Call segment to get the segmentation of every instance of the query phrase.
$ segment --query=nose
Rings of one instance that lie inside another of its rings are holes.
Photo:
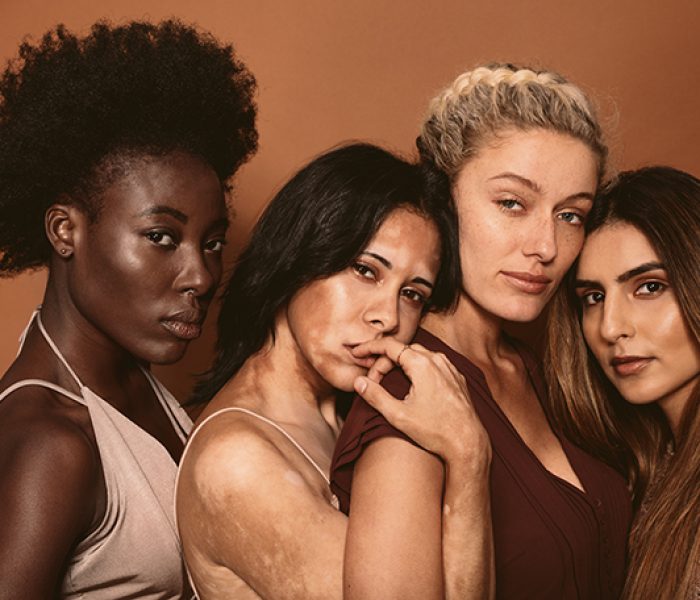
[[[392,290],[386,289],[377,289],[375,297],[367,309],[365,315],[365,319],[379,332],[383,335],[390,335],[398,332],[399,320],[399,295]]]
[[[526,256],[536,256],[540,262],[547,263],[552,261],[556,258],[558,249],[556,233],[557,234],[556,224],[553,218],[548,217],[543,219],[533,222],[526,234],[523,246],[523,251]]]
[[[602,316],[600,324],[600,333],[604,340],[610,343],[614,343],[621,338],[632,337],[635,332],[634,324],[629,308],[623,300],[609,293],[606,297],[603,306]]]
[[[219,280],[221,269],[220,264],[215,265],[209,264],[203,252],[198,249],[188,249],[181,246],[182,254],[182,260],[180,264],[180,269],[175,281],[175,288],[180,292],[191,295],[199,299],[207,299],[211,297]]]

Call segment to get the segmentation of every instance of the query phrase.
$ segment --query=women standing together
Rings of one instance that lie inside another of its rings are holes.
[[[689,175],[661,168],[625,174],[598,194],[608,154],[592,106],[580,89],[556,73],[498,64],[467,71],[434,100],[418,141],[421,165],[413,165],[375,146],[356,143],[322,154],[297,173],[271,201],[233,270],[223,299],[216,362],[194,397],[207,403],[183,455],[192,422],[149,371],[148,364],[175,362],[198,334],[221,275],[221,250],[226,232],[225,182],[256,148],[252,77],[228,48],[177,22],[112,27],[100,23],[82,40],[59,28],[33,47],[27,43],[0,83],[0,267],[5,275],[44,265],[50,268],[44,302],[28,325],[19,354],[0,384],[0,501],[8,517],[0,521],[0,577],[3,597],[173,598],[188,596],[176,530],[199,598],[619,598],[691,598],[698,593],[698,393],[700,316],[697,305],[700,185]],[[544,375],[532,352],[503,331],[506,322],[531,322],[554,296]],[[625,475],[632,488],[636,511],[625,584],[626,543],[632,515]],[[344,425],[338,401],[354,389],[359,393]],[[177,486],[177,521],[171,505]]]

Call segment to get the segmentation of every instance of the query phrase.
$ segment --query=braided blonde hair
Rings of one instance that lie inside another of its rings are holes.
[[[517,67],[510,64],[492,64],[473,69],[462,74],[448,87],[433,99],[417,143],[422,158],[431,162],[453,179],[466,161],[472,157],[501,130],[511,128],[525,130],[541,128],[567,134],[586,143],[597,156],[599,181],[603,177],[608,153],[593,106],[582,90],[557,73]]]

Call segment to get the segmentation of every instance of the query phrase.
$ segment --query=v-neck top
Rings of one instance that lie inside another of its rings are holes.
[[[45,330],[37,311],[33,318],[52,350],[74,378],[80,391],[78,395],[52,383],[39,379],[26,379],[15,383],[0,393],[0,402],[19,388],[33,386],[50,389],[86,407],[89,414],[99,452],[106,490],[104,515],[98,526],[79,542],[67,560],[66,571],[59,598],[101,600],[136,598],[151,600],[179,599],[191,596],[187,582],[176,526],[173,501],[177,466],[164,446],[155,438],[125,416],[82,383]],[[192,426],[190,418],[171,394],[145,368],[143,372],[183,445]]]
[[[623,587],[627,536],[631,519],[631,502],[624,478],[612,469],[575,446],[555,430],[564,451],[585,492],[547,470],[524,442],[491,395],[483,372],[468,359],[425,330],[419,329],[414,341],[432,351],[444,353],[466,379],[471,400],[491,440],[492,454],[490,485],[496,571],[496,598],[512,600],[529,598],[540,600],[602,600],[618,598]],[[346,515],[350,509],[353,469],[364,448],[376,439],[389,436],[408,438],[392,426],[360,397],[356,397],[337,443],[331,469],[331,485]],[[541,367],[530,351],[519,343],[515,343],[540,402],[546,393]],[[384,378],[382,385],[397,398],[404,398],[410,387],[410,382],[400,369],[395,369]]]

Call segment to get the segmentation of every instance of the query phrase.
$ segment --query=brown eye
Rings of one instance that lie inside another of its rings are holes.
[[[357,262],[352,265],[352,268],[357,274],[366,279],[372,280],[376,279],[376,274],[372,268],[364,263]]]
[[[145,234],[146,238],[156,245],[164,247],[172,247],[177,246],[173,236],[169,233],[164,231],[154,230],[155,231],[150,231]]]

